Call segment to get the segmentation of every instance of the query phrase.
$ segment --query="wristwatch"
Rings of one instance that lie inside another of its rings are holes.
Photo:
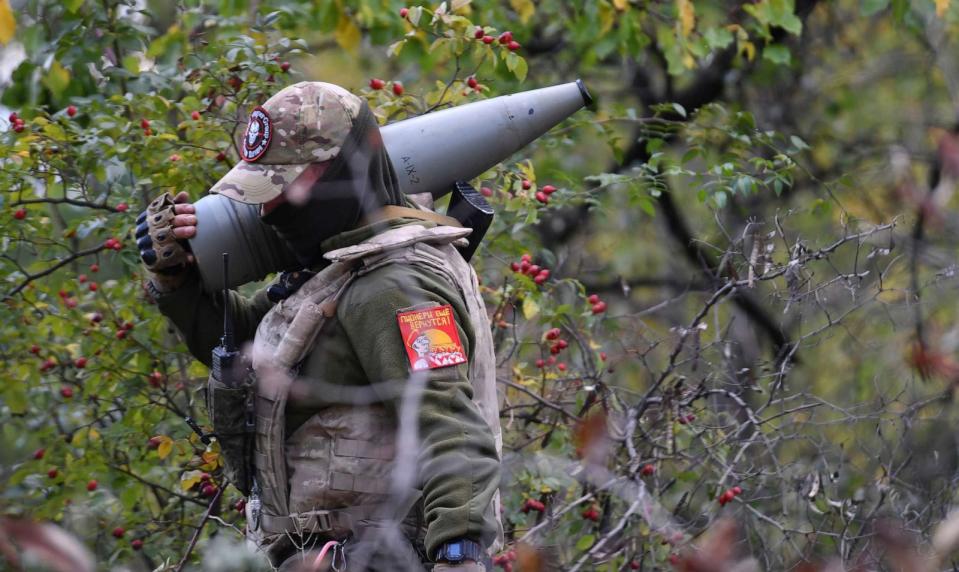
[[[482,562],[485,554],[485,551],[479,543],[464,539],[456,540],[444,543],[438,550],[434,561],[440,563],[459,563],[467,560],[471,560],[477,562]]]

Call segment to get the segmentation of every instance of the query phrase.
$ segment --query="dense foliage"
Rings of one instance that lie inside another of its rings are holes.
[[[11,539],[24,518],[60,524],[91,550],[101,570],[242,570],[240,495],[222,478],[218,451],[199,442],[183,417],[203,419],[203,367],[192,359],[142,287],[130,223],[151,198],[166,190],[200,196],[239,159],[231,141],[252,107],[285,85],[309,78],[337,83],[365,96],[383,123],[457,104],[583,78],[598,102],[475,182],[498,210],[497,219],[476,259],[494,326],[507,446],[503,486],[508,547],[497,560],[500,570],[730,569],[737,558],[753,555],[741,570],[777,570],[834,559],[850,568],[947,566],[950,544],[941,533],[920,565],[910,546],[929,540],[954,503],[959,461],[952,397],[958,379],[954,185],[959,176],[959,5],[948,0],[694,2],[690,0],[474,1],[408,6],[397,0],[344,0],[316,2],[0,0],[0,104],[0,299],[0,432],[0,512]],[[0,541],[8,565],[31,569]]]

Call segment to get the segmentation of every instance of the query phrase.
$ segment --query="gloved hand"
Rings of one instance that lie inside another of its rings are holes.
[[[481,563],[471,561],[455,564],[438,563],[433,568],[433,572],[486,572],[486,567]]]
[[[156,198],[136,220],[137,225],[135,234],[141,259],[154,286],[161,292],[170,291],[180,286],[186,278],[189,268],[196,262],[184,241],[195,236],[197,220],[194,207],[189,202],[189,195],[185,192],[180,192],[175,198],[167,192]]]

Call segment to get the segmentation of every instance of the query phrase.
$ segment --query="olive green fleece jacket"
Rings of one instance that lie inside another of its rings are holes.
[[[460,338],[470,360],[475,338],[466,305],[458,291],[440,276],[422,267],[392,263],[355,279],[338,304],[335,319],[327,320],[298,374],[307,381],[307,390],[291,395],[287,410],[287,435],[317,411],[331,404],[329,384],[362,389],[372,385],[387,407],[398,408],[403,385],[410,376],[410,364],[395,314],[426,302],[452,305]],[[499,462],[492,433],[472,400],[472,389],[468,375],[468,364],[429,370],[419,410],[420,449],[418,486],[422,491],[427,530],[425,546],[431,558],[444,542],[464,538],[489,546],[496,535],[496,524],[487,508],[499,483]],[[184,338],[191,353],[204,364],[210,365],[212,349],[218,344],[222,333],[223,314],[218,298],[204,293],[198,278],[191,278],[177,290],[159,295],[157,302],[162,313],[171,319]],[[253,339],[258,323],[272,305],[263,288],[250,299],[231,291],[229,295],[238,343]],[[374,227],[363,227],[331,238],[323,244],[324,252],[358,243],[375,234]],[[326,386],[310,392],[309,383]],[[421,220],[400,223],[424,224]]]

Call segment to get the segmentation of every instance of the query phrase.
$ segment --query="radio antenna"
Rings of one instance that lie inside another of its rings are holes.
[[[224,306],[223,336],[221,340],[221,345],[229,352],[235,350],[234,343],[234,333],[232,315],[229,303],[229,292],[228,288],[229,268],[228,266],[229,254],[225,251],[222,255],[223,263],[223,293],[222,297]]]

